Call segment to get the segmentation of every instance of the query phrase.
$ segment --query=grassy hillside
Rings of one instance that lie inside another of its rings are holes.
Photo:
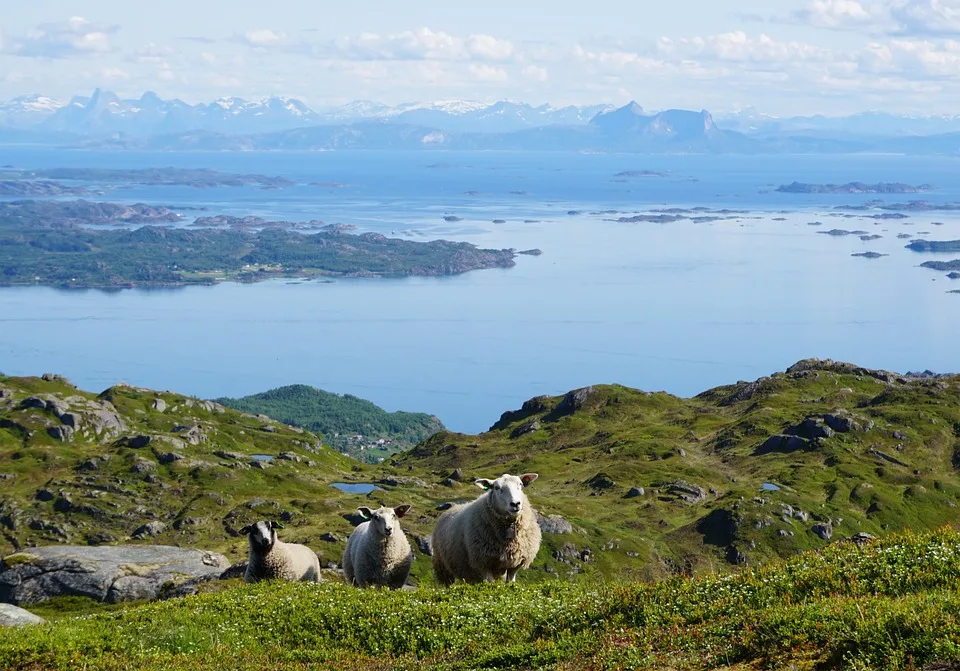
[[[440,432],[413,449],[376,466],[357,463],[321,445],[313,433],[180,395],[118,386],[97,395],[79,391],[60,379],[0,378],[0,553],[31,544],[137,542],[176,544],[223,552],[235,560],[245,556],[245,542],[235,531],[253,519],[278,516],[286,521],[285,539],[310,544],[325,562],[339,562],[351,525],[347,518],[358,505],[414,505],[403,526],[415,540],[414,580],[422,585],[433,582],[424,543],[443,503],[470,500],[480,493],[471,478],[536,470],[541,476],[528,491],[532,504],[549,519],[543,545],[532,570],[520,575],[525,584],[560,578],[588,583],[597,578],[653,579],[755,565],[865,533],[880,537],[903,529],[930,530],[957,520],[960,498],[960,382],[959,378],[915,379],[834,362],[807,361],[768,378],[717,388],[690,400],[613,385],[575,391],[563,397],[537,397],[503,416],[488,432],[475,436]],[[330,486],[335,482],[376,483],[380,489],[368,494],[344,493]],[[168,526],[157,537],[130,540],[137,527],[158,519]],[[67,442],[58,439],[71,413],[80,414]],[[114,411],[122,426],[94,431]],[[264,470],[252,455],[274,456]]]
[[[267,415],[287,424],[301,427],[323,435],[332,447],[361,461],[376,463],[397,452],[408,449],[441,430],[443,426],[438,418],[424,413],[398,412],[389,413],[369,401],[347,394],[339,395],[305,385],[291,385],[240,398],[219,398],[216,402],[245,412]]]
[[[604,583],[427,588],[412,592],[362,591],[339,584],[263,584],[118,610],[83,618],[64,618],[50,625],[18,631],[0,631],[0,668],[35,669],[329,669],[647,669],[668,670],[827,669],[950,670],[960,663],[960,595],[956,590],[960,566],[960,535],[951,529],[932,533],[894,537],[861,547],[849,542],[729,576],[711,575],[660,582]]]

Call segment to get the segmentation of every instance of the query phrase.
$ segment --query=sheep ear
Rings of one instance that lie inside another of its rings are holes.
[[[484,490],[489,490],[493,485],[493,481],[488,479],[476,479],[476,485]]]
[[[398,518],[403,518],[412,507],[410,504],[404,504],[395,508],[394,511]]]
[[[271,521],[271,528],[274,529],[282,529],[285,527],[280,523],[275,521]]]
[[[362,518],[366,520],[370,520],[372,516],[372,511],[367,507],[359,507],[357,510]]]
[[[520,478],[524,486],[526,487],[538,478],[538,473],[528,473],[520,476]]]
[[[242,535],[248,535],[250,534],[252,530],[252,525],[248,525],[243,527],[238,531]]]

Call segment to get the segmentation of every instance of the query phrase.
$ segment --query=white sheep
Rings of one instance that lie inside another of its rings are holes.
[[[342,562],[345,576],[349,583],[360,587],[381,586],[398,589],[403,587],[410,572],[413,559],[411,547],[400,526],[399,519],[405,516],[412,507],[408,503],[394,508],[382,507],[374,512],[364,506],[357,510],[366,521],[355,528],[348,539]]]
[[[240,533],[248,536],[249,547],[248,562],[244,577],[247,583],[273,579],[296,581],[309,581],[318,582],[320,578],[320,569],[318,557],[314,551],[303,545],[278,541],[276,529],[283,529],[282,525],[274,521],[261,521],[241,528]]]
[[[501,579],[513,583],[520,568],[529,568],[540,549],[541,534],[534,511],[522,489],[538,478],[536,472],[518,476],[505,474],[495,480],[479,479],[475,484],[487,491],[471,503],[452,507],[439,518],[432,533],[433,567],[437,581],[442,585],[450,585],[458,578],[468,582],[492,581]]]

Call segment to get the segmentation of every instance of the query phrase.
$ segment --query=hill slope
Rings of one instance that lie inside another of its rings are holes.
[[[334,448],[362,461],[374,463],[397,452],[406,450],[444,428],[438,418],[424,413],[398,412],[389,413],[371,402],[348,394],[340,395],[305,385],[291,385],[240,398],[219,398],[216,402],[245,412],[267,415],[287,424],[301,427],[322,434]]]
[[[414,505],[403,526],[415,541],[414,580],[432,582],[426,543],[442,503],[472,500],[479,492],[471,478],[535,471],[541,476],[529,489],[530,502],[543,514],[544,542],[533,568],[520,576],[523,582],[604,577],[651,579],[761,563],[864,533],[879,536],[907,528],[933,529],[956,520],[960,497],[960,381],[958,377],[912,378],[836,362],[811,360],[763,379],[717,388],[690,399],[610,385],[578,390],[562,397],[537,397],[503,416],[487,433],[473,436],[443,432],[377,466],[363,465],[318,444],[317,436],[278,423],[174,394],[117,386],[97,395],[80,392],[60,379],[0,377],[0,525],[2,554],[29,544],[127,542],[140,525],[159,520],[167,527],[149,542],[186,545],[242,557],[247,551],[236,530],[253,519],[277,516],[287,521],[286,539],[312,546],[325,562],[339,561],[352,526],[348,518],[357,505]],[[369,494],[342,492],[329,485],[340,482],[379,486]],[[264,469],[254,454],[274,457]]]

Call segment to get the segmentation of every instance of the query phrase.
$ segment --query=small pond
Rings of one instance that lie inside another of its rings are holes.
[[[264,462],[268,462],[272,461],[276,458],[272,455],[260,454],[252,454],[251,456],[254,460]]]
[[[371,483],[331,483],[331,486],[347,493],[366,494],[373,492],[375,490],[381,490],[383,489]]]
[[[761,485],[760,489],[763,491],[780,491],[781,487],[775,484],[768,482],[766,482]]]

